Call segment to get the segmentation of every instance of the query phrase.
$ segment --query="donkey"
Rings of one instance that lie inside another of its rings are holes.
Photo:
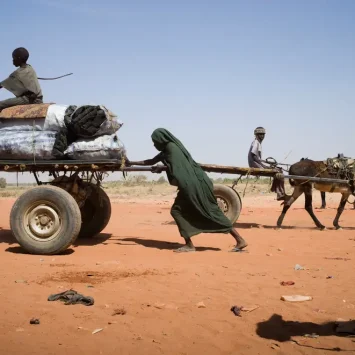
[[[326,193],[322,191],[321,192],[321,203],[322,201],[320,209],[325,209],[326,207]],[[355,209],[355,201],[351,203],[353,204],[353,209]]]
[[[305,195],[305,208],[318,228],[322,230],[326,227],[321,224],[313,212],[312,199],[312,189],[313,187],[319,191],[324,192],[332,192],[341,193],[342,195],[333,224],[336,229],[340,229],[339,223],[339,219],[344,209],[349,196],[354,194],[354,185],[339,184],[324,182],[316,183],[309,181],[308,182],[306,177],[333,178],[342,179],[349,179],[348,171],[330,167],[324,161],[315,161],[308,159],[300,159],[302,160],[290,166],[289,174],[292,175],[305,176],[305,180],[290,180],[290,183],[294,188],[293,194],[284,201],[284,206],[282,212],[277,221],[277,226],[281,228],[286,213],[292,204],[304,193]],[[353,179],[353,175],[349,178]]]

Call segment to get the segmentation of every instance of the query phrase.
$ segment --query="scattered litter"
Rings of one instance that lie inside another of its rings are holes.
[[[117,324],[117,321],[109,321],[108,324],[109,325]]]
[[[284,295],[286,296],[281,296],[281,300],[289,302],[301,302],[313,300],[311,296],[295,295]]]
[[[67,305],[82,304],[86,306],[90,306],[94,304],[94,300],[92,297],[88,296],[84,296],[71,289],[61,293],[55,294],[53,294],[48,297],[48,301],[55,301],[59,300],[64,302],[65,305]]]
[[[299,271],[300,270],[304,270],[304,267],[300,266],[302,265],[296,264],[294,268],[294,270]]]
[[[124,307],[119,308],[115,309],[113,313],[112,312],[112,316],[121,315],[125,315],[127,313]]]
[[[200,308],[206,308],[206,304],[205,306],[204,302],[199,302],[198,304],[197,302],[197,307]]]
[[[79,325],[78,330],[83,330],[87,331],[90,329],[86,328],[80,326]]]
[[[161,344],[161,343],[153,339],[152,342],[154,343]]]
[[[231,311],[235,314],[233,315],[237,316],[241,317],[241,312],[243,307],[233,306],[231,309]]]
[[[327,279],[332,279],[334,277],[332,276],[327,276]]]
[[[158,309],[162,309],[166,306],[165,305],[164,303],[160,303],[158,302],[154,304],[154,307]]]
[[[346,258],[336,257],[332,258],[328,257],[325,257],[325,259],[330,260],[337,260],[348,261],[352,259]]]
[[[87,274],[88,277],[91,277],[96,276],[94,274],[90,273]]]
[[[274,255],[270,254],[266,254],[266,256],[272,257]]]
[[[259,308],[261,306],[254,305],[256,306],[249,306],[245,307],[243,306],[241,307],[241,311],[248,313],[249,313]]]
[[[279,251],[283,251],[284,250],[280,248],[276,249]]]
[[[39,325],[40,324],[40,320],[36,318],[32,318],[30,321],[30,324],[35,325]]]
[[[27,283],[27,281],[25,280],[15,280],[15,283]]]
[[[279,283],[283,286],[291,286],[295,284],[295,282],[291,281],[283,281]]]
[[[103,328],[101,328],[94,330],[92,333],[93,335],[102,331],[103,331]]]
[[[93,288],[95,287],[91,285],[87,285],[87,288]]]
[[[313,333],[311,334],[304,334],[303,336],[307,338],[317,338],[320,336],[317,334]]]

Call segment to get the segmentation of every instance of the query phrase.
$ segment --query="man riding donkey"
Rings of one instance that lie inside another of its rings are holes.
[[[35,71],[31,65],[27,64],[27,61],[29,57],[29,53],[25,48],[21,47],[14,50],[12,54],[13,61],[13,65],[18,68],[6,79],[0,82],[0,89],[4,88],[13,93],[16,97],[0,101],[0,111],[6,108],[19,105],[36,104],[43,103],[43,97],[41,88]]]
[[[265,128],[261,127],[257,127],[254,131],[255,138],[250,147],[248,155],[248,161],[249,167],[254,168],[266,169],[270,169],[270,167],[263,163],[262,156],[262,146],[261,144],[265,137],[266,132]],[[272,192],[276,192],[277,196],[277,201],[286,201],[291,196],[286,195],[284,185],[284,180],[280,179],[274,178],[273,183],[271,189]]]

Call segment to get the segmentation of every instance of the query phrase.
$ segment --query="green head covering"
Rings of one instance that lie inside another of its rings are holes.
[[[151,136],[153,142],[155,146],[159,151],[164,151],[165,161],[170,169],[171,171],[173,166],[176,161],[176,154],[171,155],[171,149],[175,150],[178,149],[186,159],[187,161],[194,170],[195,173],[199,180],[202,180],[204,177],[204,173],[199,164],[195,162],[190,154],[181,142],[180,140],[175,137],[172,133],[167,130],[163,128],[159,128],[154,130]],[[173,143],[176,147],[175,149],[171,147],[167,149],[169,143]]]
[[[168,143],[175,143],[189,161],[195,163],[190,154],[181,142],[180,140],[175,137],[172,133],[167,130],[163,128],[159,128],[155,130],[154,130],[151,136],[153,142],[155,146],[159,151],[164,151]]]

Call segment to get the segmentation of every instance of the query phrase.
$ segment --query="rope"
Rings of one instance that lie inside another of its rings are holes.
[[[33,124],[32,137],[32,144],[33,156],[34,164],[36,164],[35,151],[35,140],[34,136],[35,130],[35,120],[33,120]]]
[[[243,197],[245,197],[245,194],[248,184],[250,172],[250,168],[249,168],[246,175],[247,180],[243,193]]]
[[[58,77],[52,78],[44,78],[38,77],[38,80],[55,80],[68,76],[72,75],[74,73],[68,73],[70,74],[66,74]]]

